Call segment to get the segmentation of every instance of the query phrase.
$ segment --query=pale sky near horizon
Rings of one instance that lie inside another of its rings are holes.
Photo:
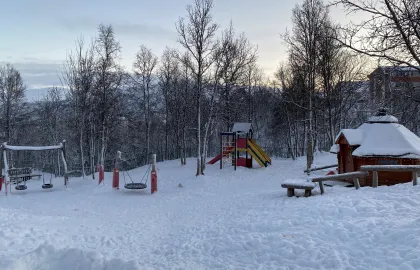
[[[140,45],[145,45],[151,48],[155,54],[159,56],[166,46],[179,48],[175,26],[179,18],[186,15],[185,6],[194,2],[190,0],[121,0],[117,1],[107,0],[74,0],[70,1],[46,0],[24,0],[14,1],[0,0],[2,11],[0,18],[0,65],[7,62],[12,64],[21,71],[28,88],[40,88],[60,83],[58,77],[61,65],[66,58],[67,53],[75,48],[75,40],[83,36],[86,41],[90,41],[97,33],[97,26],[101,23],[114,25],[116,36],[122,47],[121,63],[126,69],[131,70],[132,62]],[[292,10],[296,4],[301,4],[302,0],[214,0],[214,8],[213,13],[214,21],[220,25],[220,29],[225,29],[232,20],[237,33],[244,32],[247,37],[254,45],[258,46],[259,64],[267,76],[271,76],[280,62],[285,60],[286,50],[280,36],[287,29],[291,29],[291,20]],[[332,18],[346,15],[333,12]]]

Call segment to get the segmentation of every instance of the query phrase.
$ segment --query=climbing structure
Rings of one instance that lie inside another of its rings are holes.
[[[208,164],[213,164],[220,160],[220,168],[222,169],[226,164],[233,165],[236,171],[237,166],[252,168],[253,159],[262,167],[266,167],[271,163],[271,159],[252,137],[253,133],[251,123],[235,123],[231,131],[229,132],[224,132],[220,133],[221,139],[220,154],[208,162]]]

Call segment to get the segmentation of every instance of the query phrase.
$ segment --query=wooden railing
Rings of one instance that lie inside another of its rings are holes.
[[[323,181],[338,180],[354,179],[353,180],[353,182],[356,189],[360,188],[359,178],[364,177],[365,177],[369,174],[366,172],[362,172],[359,171],[355,172],[345,173],[334,175],[332,175],[317,177],[310,178],[310,181],[319,183],[321,193],[323,195],[324,191]]]
[[[420,173],[420,165],[364,165],[366,166],[361,166],[360,171],[365,172],[373,171],[372,172],[372,187],[376,188],[377,186],[378,188],[378,172],[382,171],[391,172],[389,171],[398,172],[411,172],[412,174],[413,186],[417,185],[417,173]]]
[[[338,164],[334,164],[332,165],[328,165],[320,167],[313,168],[309,170],[304,170],[305,173],[316,171],[325,169],[338,167]]]

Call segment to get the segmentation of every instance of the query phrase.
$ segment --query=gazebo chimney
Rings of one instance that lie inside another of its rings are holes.
[[[384,108],[382,108],[378,110],[375,116],[386,116],[387,114],[387,110]]]
[[[386,109],[384,108],[380,108],[375,115],[368,118],[367,123],[398,123],[398,119],[397,118],[393,116],[388,114]]]

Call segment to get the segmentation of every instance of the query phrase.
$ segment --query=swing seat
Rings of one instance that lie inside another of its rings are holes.
[[[49,189],[53,187],[53,184],[43,184],[42,187],[44,189]]]
[[[28,189],[27,188],[27,186],[25,185],[16,185],[15,188],[16,190],[20,190],[20,191]]]
[[[147,188],[147,185],[143,183],[129,183],[124,185],[124,188],[132,190],[138,190]]]

